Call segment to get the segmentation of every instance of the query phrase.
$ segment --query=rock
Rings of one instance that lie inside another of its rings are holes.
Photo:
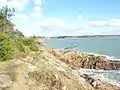
[[[62,90],[66,90],[68,88],[65,86],[63,86]]]
[[[12,85],[12,82],[9,76],[2,74],[4,75],[0,75],[0,88],[4,88],[8,87]]]
[[[57,81],[59,78],[57,74],[56,73],[54,76],[56,79]]]
[[[116,61],[118,62],[108,60],[106,57],[102,56],[98,56],[90,55],[83,53],[79,53],[75,51],[70,51],[68,52],[64,52],[60,58],[60,60],[61,60],[66,63],[70,65],[71,67],[75,69],[76,68],[80,68],[93,69],[97,69],[112,70],[119,70],[120,68],[120,61]]]

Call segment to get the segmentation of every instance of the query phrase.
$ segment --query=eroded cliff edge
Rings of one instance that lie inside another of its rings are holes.
[[[120,87],[112,85],[106,82],[100,81],[102,80],[92,78],[87,75],[81,75],[74,69],[77,68],[78,68],[82,66],[84,68],[94,68],[93,63],[93,61],[98,60],[96,61],[103,62],[101,61],[96,59],[90,62],[89,59],[85,59],[89,61],[85,61],[83,61],[85,65],[84,65],[78,62],[82,62],[82,59],[78,59],[78,57],[81,58],[87,56],[86,54],[73,51],[66,51],[58,50],[41,46],[40,49],[40,51],[36,52],[30,52],[28,56],[24,58],[15,59],[10,61],[9,65],[4,68],[1,68],[0,71],[0,89],[3,90],[120,90]],[[107,63],[104,64],[108,64],[107,60],[103,61]],[[93,56],[89,56],[89,58],[93,58]],[[98,57],[101,58],[105,58],[103,57]],[[95,69],[99,68],[100,66],[96,68]],[[103,60],[105,59],[100,59]]]

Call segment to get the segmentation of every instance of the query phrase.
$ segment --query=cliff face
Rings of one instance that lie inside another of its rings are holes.
[[[120,87],[116,86],[114,86],[106,82],[102,82],[101,80],[94,79],[90,77],[87,75],[81,75],[75,70],[71,68],[71,67],[75,66],[65,61],[63,63],[63,59],[66,60],[64,59],[69,58],[70,61],[73,55],[74,57],[74,54],[72,54],[72,56],[69,57],[65,52],[54,49],[43,47],[41,47],[41,50],[37,52],[32,52],[25,58],[20,58],[15,60],[11,60],[8,66],[0,69],[0,90],[120,90]],[[66,55],[66,58],[65,57]]]

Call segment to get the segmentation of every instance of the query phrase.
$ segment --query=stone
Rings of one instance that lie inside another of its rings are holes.
[[[0,88],[5,88],[11,86],[12,82],[9,76],[2,74],[4,75],[0,75]]]

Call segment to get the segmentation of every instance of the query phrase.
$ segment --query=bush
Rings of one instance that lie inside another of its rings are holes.
[[[8,36],[8,35],[2,32],[0,32],[0,61],[3,61],[11,59],[12,57],[13,52],[12,47],[12,43],[11,45],[10,40]]]
[[[16,51],[16,50],[21,52],[25,52],[25,48],[26,50],[24,43],[23,45],[23,41],[22,38],[15,38],[17,37],[13,38],[12,39],[13,42],[12,42],[14,46],[14,50]]]
[[[29,47],[30,50],[34,51],[38,51],[39,49],[37,45],[37,42],[32,38],[28,38],[23,40],[23,44],[28,47]]]
[[[20,38],[13,38],[13,42],[14,48],[15,49],[21,52],[32,51],[38,51],[39,49],[37,45],[37,42],[32,38],[18,37]]]
[[[22,52],[37,51],[39,50],[39,47],[37,46],[37,42],[32,38],[18,37],[20,38],[15,37],[11,38],[8,36],[8,34],[1,32],[0,33],[0,61],[5,61],[10,59],[16,55],[12,55],[16,52],[18,52],[18,53]]]

